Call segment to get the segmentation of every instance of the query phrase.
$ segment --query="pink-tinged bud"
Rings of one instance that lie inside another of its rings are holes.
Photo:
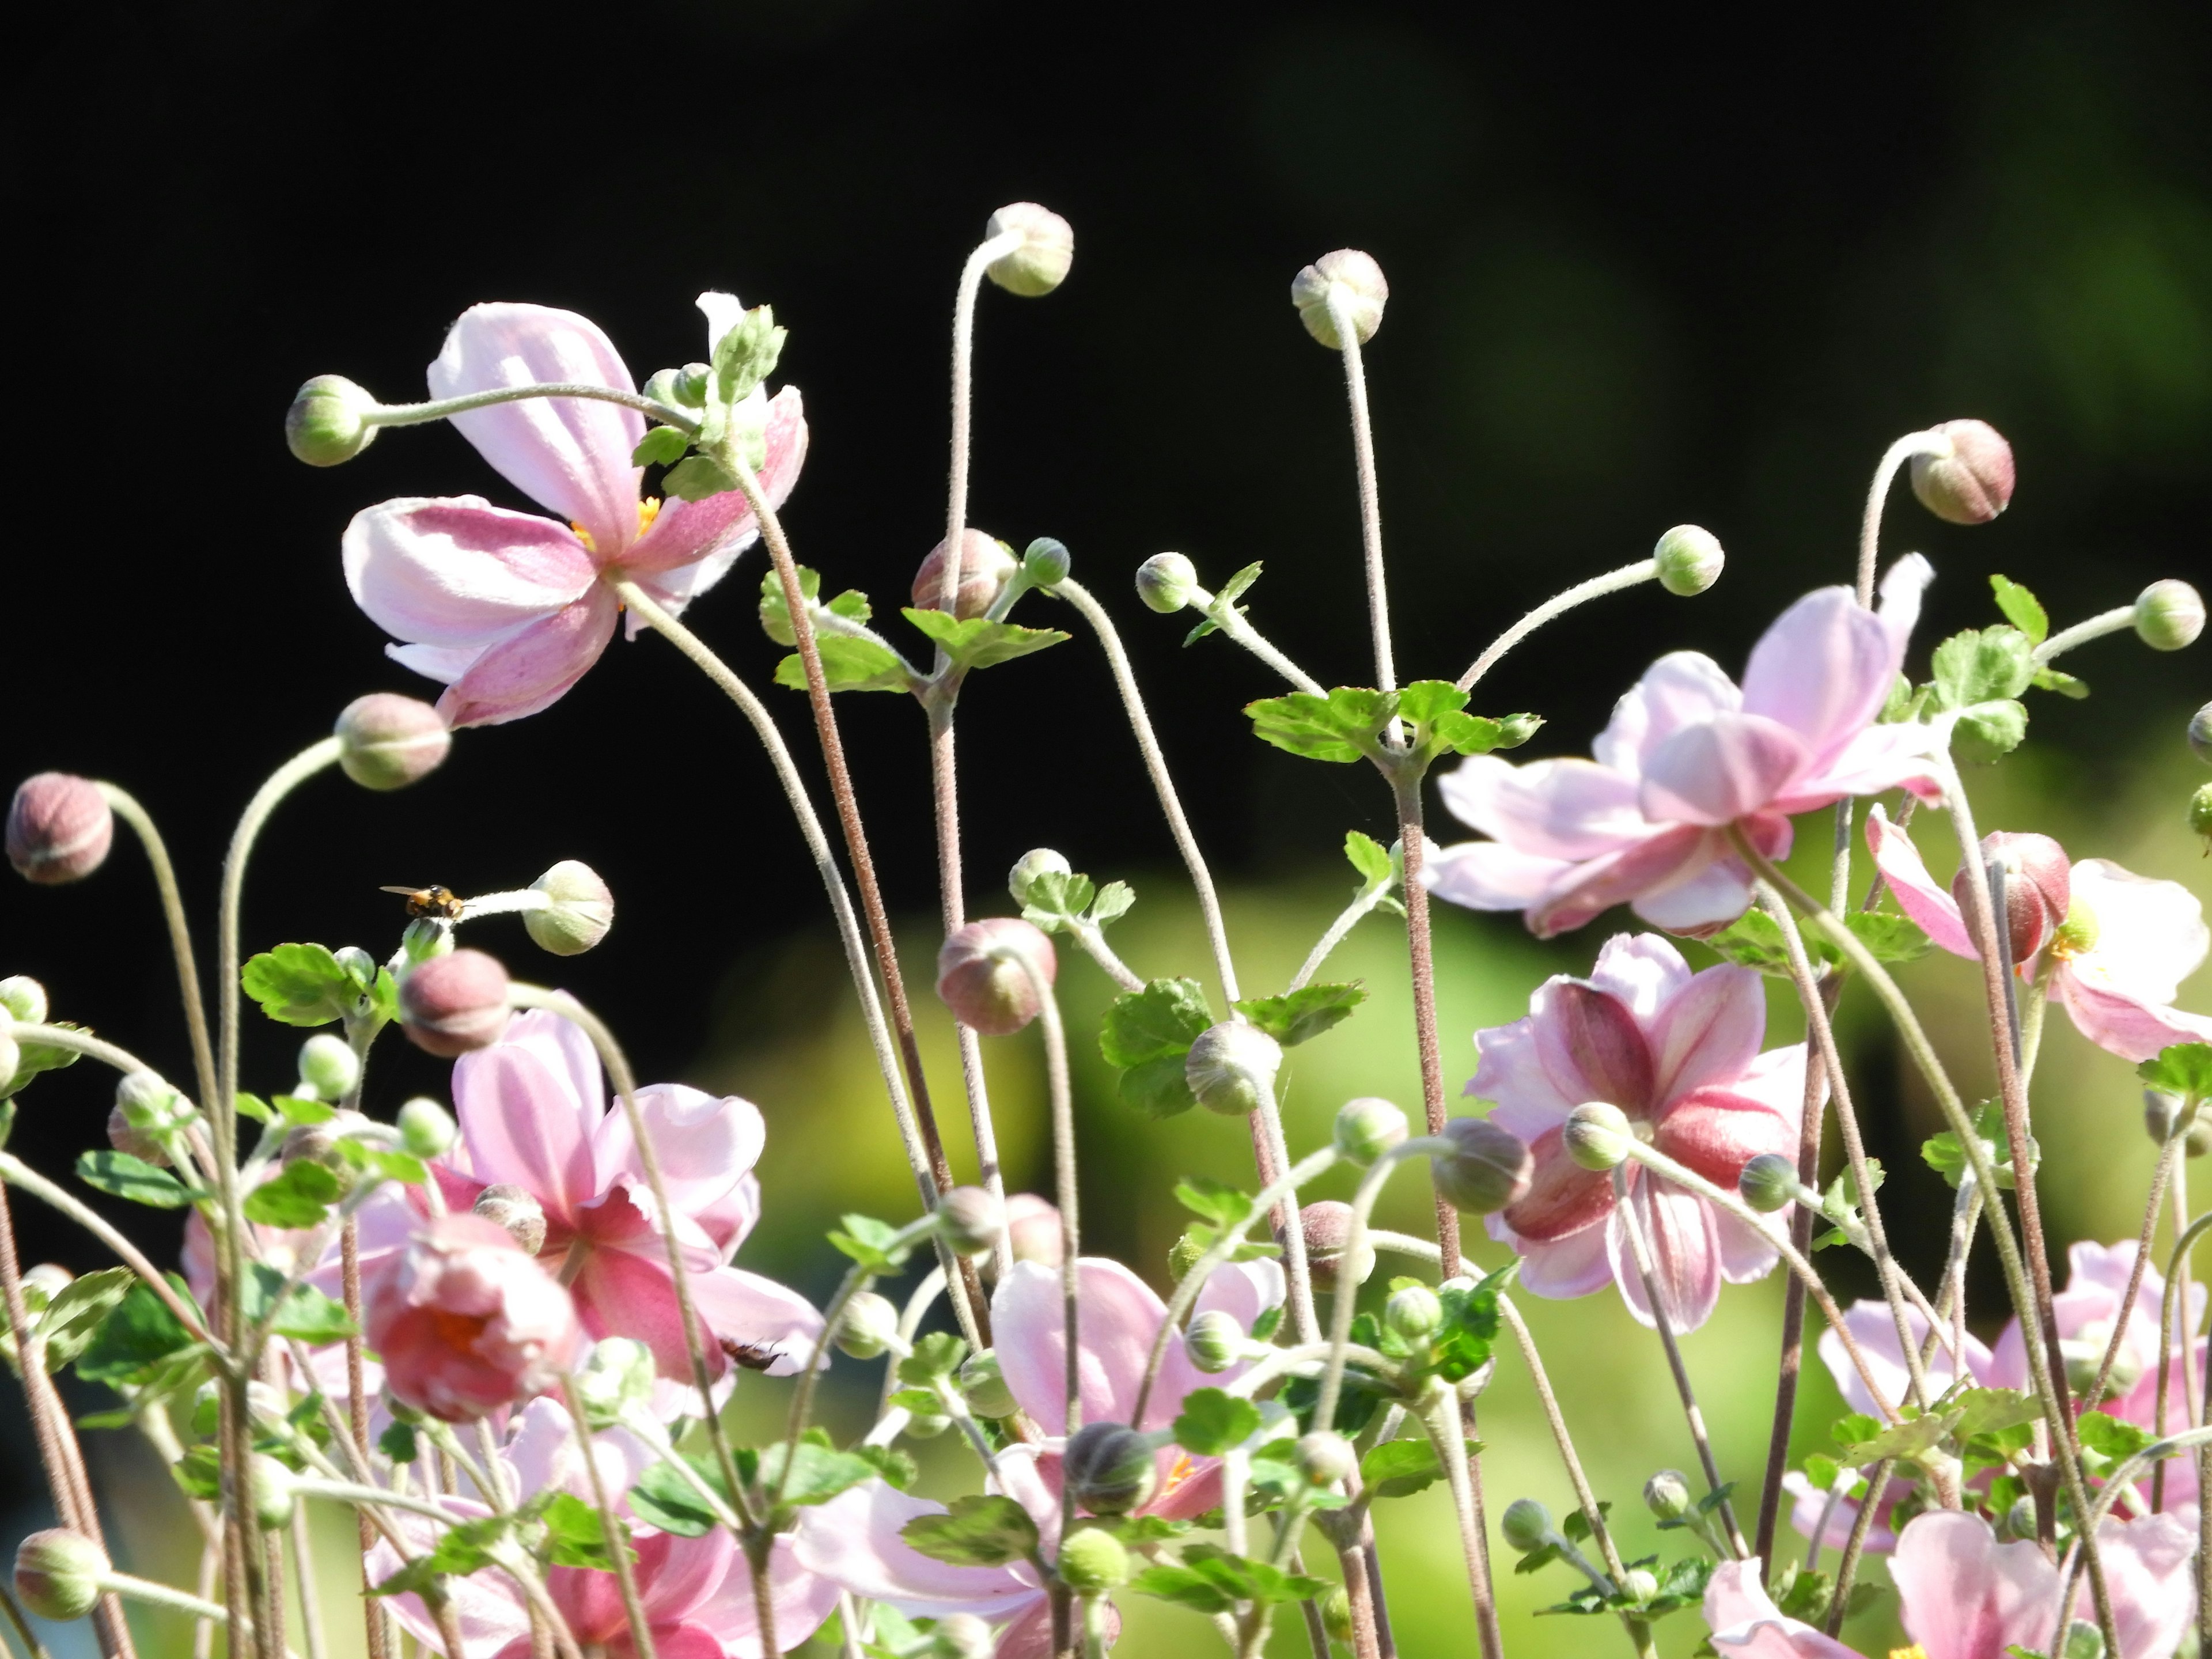
[[[939,1234],[957,1254],[970,1257],[993,1251],[1005,1224],[1005,1207],[987,1188],[966,1185],[950,1189],[942,1195],[935,1216]]]
[[[446,721],[429,703],[395,694],[371,694],[355,700],[341,712],[333,731],[342,743],[339,764],[349,780],[374,791],[391,791],[415,783],[441,765],[450,751],[453,735]]]
[[[399,1402],[447,1421],[471,1421],[546,1391],[573,1361],[583,1340],[570,1293],[536,1264],[498,1224],[477,1214],[448,1214],[420,1229],[371,1280],[363,1307],[368,1344],[383,1357],[387,1389]]]
[[[2013,963],[2019,965],[2031,961],[2067,918],[2070,895],[2070,864],[2062,847],[2051,838],[2037,834],[1999,832],[1985,836],[1980,845],[1984,860],[2001,860],[2005,871],[2005,902]],[[1984,866],[1962,866],[1952,881],[1951,892],[1963,912],[1968,912],[1968,881],[1986,877]]]
[[[160,1145],[147,1133],[131,1123],[120,1104],[112,1107],[106,1126],[106,1133],[111,1146],[116,1151],[157,1166],[167,1165],[168,1159]]]
[[[959,580],[953,611],[957,619],[964,620],[984,616],[1002,593],[1006,582],[1020,568],[1020,562],[1006,546],[985,532],[972,527],[963,530]],[[945,545],[941,539],[920,566],[911,587],[911,602],[915,609],[940,611],[945,558]]]
[[[1048,988],[1056,977],[1056,957],[1049,939],[1034,925],[1015,918],[992,918],[967,924],[955,932],[939,950],[937,994],[961,1022],[982,1035],[1009,1035],[1024,1028],[1036,1018],[1042,1005],[1038,980]]]
[[[5,833],[6,852],[15,871],[36,884],[58,884],[80,879],[94,872],[107,856],[112,840],[113,817],[106,799],[94,782],[70,775],[52,772],[36,775],[18,787],[9,810]]]
[[[1483,1118],[1458,1117],[1445,1123],[1443,1138],[1451,1142],[1453,1151],[1437,1154],[1431,1162],[1432,1183],[1437,1194],[1462,1212],[1484,1215],[1504,1210],[1526,1195],[1533,1176],[1533,1160],[1526,1145],[1503,1127]]]
[[[419,964],[402,981],[398,994],[404,1031],[414,1044],[435,1056],[453,1058],[497,1042],[509,1021],[509,978],[501,963],[484,952],[460,948]]]
[[[2006,509],[2014,491],[2016,471],[2009,444],[1993,428],[1977,419],[1944,421],[1929,430],[1949,442],[1950,453],[1916,455],[1911,461],[1911,479],[1912,491],[1927,509],[1946,521],[1964,526],[1989,522]]]
[[[25,1607],[38,1617],[63,1623],[85,1616],[100,1597],[100,1582],[112,1569],[100,1546],[78,1531],[58,1528],[34,1532],[25,1537],[18,1547],[14,1571],[16,1595]]]
[[[1022,1193],[1008,1196],[1005,1213],[1011,1253],[1017,1261],[1032,1261],[1047,1267],[1058,1268],[1063,1259],[1063,1237],[1060,1216],[1056,1206],[1036,1194]]]
[[[2145,588],[2136,601],[2133,627],[2139,638],[2151,648],[2162,651],[2179,650],[2193,643],[2203,633],[2207,614],[2202,596],[2188,583],[2174,579],[2164,579]]]
[[[1371,1245],[1364,1243],[1357,1255],[1348,1255],[1352,1217],[1352,1206],[1344,1201],[1330,1200],[1307,1203],[1301,1207],[1300,1218],[1310,1276],[1316,1287],[1332,1291],[1341,1283],[1363,1284],[1373,1271],[1376,1259]]]

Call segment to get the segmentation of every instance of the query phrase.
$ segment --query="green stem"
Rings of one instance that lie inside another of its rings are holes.
[[[1539,605],[1492,641],[1455,684],[1459,690],[1470,691],[1507,653],[1539,628],[1587,602],[1655,580],[1659,574],[1656,558],[1646,558],[1578,583]]]
[[[445,399],[404,405],[373,404],[361,416],[368,427],[399,427],[431,422],[481,408],[512,402],[539,398],[578,399],[611,403],[643,413],[653,420],[692,435],[699,430],[697,418],[637,393],[588,383],[538,383],[494,388]]]
[[[136,798],[117,786],[102,781],[96,786],[115,814],[125,820],[137,836],[155,881],[170,940],[195,1066],[196,1087],[203,1102],[212,1098],[217,1088],[216,1064],[192,940],[173,866],[165,842],[151,817]]]

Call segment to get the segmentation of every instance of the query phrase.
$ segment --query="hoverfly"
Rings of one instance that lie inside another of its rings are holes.
[[[465,902],[448,888],[438,884],[422,888],[398,885],[384,885],[380,890],[405,896],[409,916],[417,919],[439,919],[451,921],[461,920]]]
[[[775,1346],[738,1341],[729,1338],[720,1338],[719,1345],[725,1355],[735,1364],[751,1370],[766,1371],[783,1356],[781,1350]]]

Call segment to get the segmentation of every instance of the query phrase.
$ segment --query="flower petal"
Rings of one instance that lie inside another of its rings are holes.
[[[681,1213],[695,1216],[721,1200],[758,1160],[765,1145],[765,1122],[758,1109],[741,1097],[717,1097],[684,1085],[661,1084],[638,1089],[635,1100],[659,1159],[664,1187],[672,1206]],[[627,1112],[618,1109],[607,1112],[593,1134],[593,1158],[599,1193],[619,1179],[645,1179]]]
[[[1719,1249],[1711,1209],[1702,1199],[1641,1171],[1629,1184],[1628,1204],[1633,1206],[1652,1259],[1654,1280],[1674,1329],[1681,1334],[1704,1324],[1717,1304],[1720,1283]],[[1613,1275],[1632,1316],[1647,1326],[1655,1324],[1618,1207],[1605,1228]]]
[[[1665,828],[1621,850],[1573,866],[1525,918],[1530,932],[1541,939],[1583,926],[1606,909],[1686,882],[1725,854],[1726,842],[1709,830],[1691,823]]]
[[[776,1537],[767,1570],[778,1646],[787,1650],[802,1646],[836,1607],[837,1584],[805,1566],[792,1534]],[[723,1659],[763,1659],[763,1646],[758,1629],[755,1595],[750,1572],[740,1559],[726,1575],[715,1595],[690,1614],[686,1623],[710,1631],[720,1645]]]
[[[456,1113],[475,1177],[487,1184],[507,1183],[520,1187],[535,1197],[550,1220],[572,1228],[580,1207],[593,1196],[597,1188],[589,1134],[599,1111],[597,1103],[577,1097],[573,1075],[549,1066],[540,1045],[548,1034],[538,1029],[539,1043],[502,1042],[464,1055],[455,1062],[453,1081]]]
[[[1598,763],[1635,781],[1642,777],[1644,759],[1663,741],[1684,726],[1741,708],[1742,694],[1715,661],[1702,653],[1686,651],[1669,653],[1655,661],[1635,686],[1618,701],[1605,732],[1595,740],[1591,750]]]
[[[1901,909],[1927,933],[1931,942],[1954,955],[1978,960],[1956,899],[1948,890],[1935,883],[1910,835],[1892,823],[1878,803],[1869,808],[1865,837],[1877,866]]]
[[[1655,1018],[1662,1005],[1689,984],[1692,974],[1679,950],[1668,941],[1648,933],[1613,934],[1601,948],[1588,981],[1594,988],[1617,999],[1641,1027]]]
[[[823,1327],[822,1316],[805,1297],[774,1280],[740,1268],[727,1266],[690,1276],[693,1299],[702,1318],[717,1337],[776,1350],[779,1356],[766,1374],[787,1376],[803,1370]]]
[[[571,603],[590,589],[595,574],[591,558],[570,530],[545,518],[492,507],[477,496],[454,498],[398,498],[356,513],[342,537],[342,559],[349,591],[364,612],[388,633],[409,643],[477,650]]]
[[[652,525],[621,557],[623,571],[639,576],[669,573],[709,560],[716,561],[714,580],[726,572],[735,557],[759,537],[759,528],[744,495],[734,489],[695,501],[667,500]],[[808,432],[799,389],[787,386],[772,400],[764,399],[767,453],[758,477],[771,508],[781,509],[795,485],[807,450]],[[710,580],[689,586],[682,594],[686,600],[712,584]]]
[[[1542,760],[1517,768],[1493,756],[1475,756],[1439,780],[1439,792],[1455,817],[1517,851],[1542,857],[1581,860],[1611,852],[1649,832],[1638,805],[1635,780],[1590,761],[1577,758]]]
[[[1741,1659],[1859,1659],[1854,1651],[1803,1622],[1784,1615],[1770,1598],[1761,1581],[1762,1562],[1756,1559],[1726,1562],[1715,1569],[1707,1585],[1702,1610],[1711,1632],[1711,1642],[1716,1651]]]
[[[2139,876],[2106,859],[2088,859],[2072,866],[2071,896],[2094,914],[2098,931],[2094,946],[2074,961],[2074,969],[2091,981],[2153,1002],[2172,1002],[2182,981],[2195,972],[2205,958],[2209,939],[2201,902],[2180,884]]]
[[[1753,1157],[1770,1152],[1795,1157],[1800,1129],[1794,1112],[1787,1115],[1722,1086],[1698,1090],[1665,1109],[1658,1118],[1655,1143],[1660,1151],[1717,1185],[1734,1190],[1745,1164]]]
[[[541,711],[563,696],[598,659],[613,635],[619,608],[609,590],[596,585],[580,600],[489,647],[438,701],[437,708],[453,727],[504,723]]]
[[[879,1480],[872,1480],[803,1512],[793,1538],[795,1558],[803,1567],[866,1599],[885,1602],[913,1616],[938,1616],[962,1611],[994,1620],[1011,1616],[1044,1599],[1044,1590],[1019,1578],[1010,1569],[956,1566],[937,1561],[912,1548],[901,1534],[914,1519],[945,1513],[944,1504],[902,1493]]]
[[[1896,1322],[1885,1302],[1859,1299],[1844,1310],[1844,1322],[1890,1408],[1899,1407],[1909,1398],[1910,1372],[1899,1346]],[[1823,1330],[1818,1343],[1818,1352],[1851,1410],[1874,1415],[1882,1413],[1837,1334],[1831,1328]],[[1968,1380],[1978,1386],[1997,1387],[2004,1360],[1969,1334],[1964,1348]],[[1958,1369],[1947,1336],[1923,1369],[1932,1388],[1941,1391],[1958,1379]],[[1929,1326],[1919,1310],[1908,1307],[1905,1316],[1916,1343],[1924,1345]]]
[[[1523,854],[1497,842],[1466,842],[1446,847],[1423,860],[1423,884],[1434,896],[1478,910],[1526,910],[1540,901],[1554,883],[1575,867],[1567,860]]]
[[[1648,1030],[1656,1066],[1656,1097],[1662,1102],[1675,1100],[1706,1085],[1731,1084],[1759,1054],[1765,1024],[1765,995],[1760,977],[1753,969],[1723,963],[1697,974],[1661,1008]]]
[[[1576,980],[1556,976],[1540,988],[1531,1002],[1539,1051],[1553,1083],[1563,1097],[1576,1097],[1576,1104],[1594,1101],[1608,1102],[1632,1115],[1647,1115],[1659,1103],[1654,1097],[1655,1068],[1651,1048],[1629,1008],[1613,996]]]
[[[2041,1650],[2049,1644],[2058,1600],[2057,1570],[2030,1540],[1999,1544],[1986,1521],[1961,1512],[1938,1510],[1919,1514],[1902,1529],[1890,1565],[1905,1631],[1926,1650],[1927,1659],[1983,1659],[2015,1644]]]
[[[1504,1222],[1519,1240],[1533,1243],[1551,1243],[1591,1228],[1610,1213],[1614,1198],[1607,1176],[1583,1169],[1564,1152],[1562,1130],[1555,1128],[1528,1144],[1533,1163],[1528,1193],[1502,1212]]]
[[[1592,1226],[1549,1243],[1520,1239],[1499,1214],[1486,1218],[1492,1237],[1514,1248],[1522,1256],[1519,1285],[1530,1294],[1549,1299],[1571,1299],[1595,1292],[1611,1281],[1613,1273],[1605,1226]]]
[[[1631,904],[1634,914],[1645,921],[1674,933],[1701,938],[1739,919],[1752,902],[1751,876],[1743,864],[1735,857],[1721,856],[1680,880],[1637,896]]]
[[[1643,814],[1652,822],[1723,826],[1768,807],[1807,764],[1809,757],[1805,741],[1789,727],[1768,717],[1749,712],[1722,714],[1677,732],[1648,756],[1638,798]]]
[[[1111,1260],[1085,1257],[1080,1263],[1080,1385],[1084,1421],[1127,1422],[1154,1340],[1167,1310],[1160,1298],[1127,1268]],[[992,1310],[994,1344],[1007,1387],[1021,1407],[1048,1437],[1066,1432],[1065,1330],[1059,1273],[1034,1262],[1018,1262],[994,1295]],[[1161,1427],[1176,1415],[1177,1408],[1156,1388],[1141,1427]]]
[[[1936,737],[1934,727],[1907,722],[1869,726],[1845,742],[1830,756],[1795,777],[1772,805],[1775,811],[1791,815],[1827,805],[1846,796],[1860,796],[1905,788],[1924,801],[1941,800],[1941,777],[1932,756]]]
[[[1881,617],[1860,606],[1850,589],[1838,586],[1819,589],[1796,602],[1771,626],[1753,649],[1743,679],[1743,710],[1782,724],[1802,739],[1808,760],[1822,761],[1873,722],[1885,703],[1896,677],[1903,647]]]
[[[2188,1013],[2094,981],[2077,961],[2064,963],[2052,977],[2051,988],[2081,1034],[2094,1044],[2136,1064],[2155,1057],[2164,1048],[2179,1043],[2212,1042],[2212,1018]]]
[[[2196,1587],[2192,1560],[2197,1544],[2195,1530],[2173,1513],[2162,1513],[2123,1522],[2109,1519],[2098,1528],[2099,1551],[2112,1604],[2121,1659],[2160,1659],[2175,1650],[2195,1616]],[[2168,1502],[2174,1502],[2172,1476],[2168,1474]],[[2086,1599],[2077,1595],[2077,1618]],[[2172,1461],[2184,1466],[2193,1460],[2180,1457]]]

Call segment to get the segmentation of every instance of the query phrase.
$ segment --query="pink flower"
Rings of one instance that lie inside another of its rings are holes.
[[[1772,1601],[1761,1578],[1763,1562],[1754,1558],[1747,1560],[1725,1562],[1717,1567],[1708,1583],[1703,1603],[1703,1613],[1711,1630],[1711,1644],[1719,1654],[1736,1659],[1860,1659],[1855,1651],[1799,1620],[1783,1614]]]
[[[1437,896],[1478,909],[1522,909],[1531,931],[1544,938],[1582,926],[1613,904],[1628,902],[1646,921],[1674,931],[1710,930],[1735,919],[1749,904],[1749,874],[1730,849],[1727,828],[1739,824],[1764,855],[1778,858],[1790,846],[1789,817],[1842,799],[1900,787],[1930,794],[1937,787],[1926,755],[1930,729],[1917,724],[1874,724],[1895,681],[1930,568],[1917,554],[1898,562],[1884,581],[1880,614],[1863,611],[1846,587],[1817,589],[1786,611],[1753,648],[1741,690],[1709,657],[1685,651],[1661,658],[1620,702],[1590,759],[1554,759],[1516,767],[1494,757],[1473,757],[1439,782],[1448,808],[1492,840],[1448,847],[1424,874]]]
[[[567,692],[597,659],[612,636],[621,607],[611,584],[631,580],[673,612],[720,580],[758,531],[744,497],[734,490],[697,501],[639,500],[641,471],[630,459],[646,428],[641,413],[609,402],[533,398],[453,416],[453,423],[508,482],[566,523],[493,506],[480,497],[393,499],[356,515],[343,539],[349,590],[369,617],[403,642],[386,648],[396,661],[449,686],[436,707],[453,727],[508,721],[544,708]],[[428,376],[432,396],[441,399],[497,387],[567,381],[634,391],[631,374],[599,327],[578,314],[536,306],[500,303],[475,306],[456,321]],[[761,397],[768,445],[760,480],[772,505],[787,500],[802,463],[808,437],[798,390],[787,387],[771,402]],[[700,296],[714,336],[733,322],[738,302],[726,295]]]
[[[2198,900],[2179,884],[2139,877],[2106,860],[2087,860],[2071,865],[2065,926],[2051,935],[2046,946],[2053,961],[2047,987],[2085,1037],[2123,1059],[2140,1063],[2172,1044],[2212,1041],[2212,1018],[2172,1007],[2180,981],[2196,970],[2208,953],[2208,933]],[[1954,892],[1936,884],[1912,841],[1876,807],[1869,814],[1866,834],[1878,866],[1903,910],[1941,947],[1954,955],[1979,959]],[[2033,958],[2018,963],[2024,977],[2033,973]]]
[[[623,1110],[608,1109],[597,1054],[580,1027],[542,1010],[517,1016],[501,1042],[464,1056],[453,1066],[453,1092],[461,1142],[435,1170],[450,1206],[465,1210],[486,1185],[508,1183],[529,1192],[544,1209],[548,1233],[538,1259],[571,1287],[583,1328],[594,1339],[620,1334],[647,1344],[663,1377],[688,1383],[692,1374],[664,1237],[671,1228],[684,1248],[691,1296],[704,1323],[722,1341],[775,1350],[773,1375],[802,1369],[822,1327],[818,1313],[799,1295],[773,1281],[727,1264],[759,1217],[760,1187],[750,1171],[764,1145],[765,1126],[757,1108],[738,1097],[718,1098],[679,1085],[643,1087],[636,1100],[659,1157],[672,1215],[659,1216]],[[728,1369],[723,1352],[710,1355],[717,1377]]]
[[[1613,1279],[1640,1322],[1652,1322],[1608,1176],[1581,1169],[1564,1152],[1560,1126],[1577,1104],[1601,1100],[1616,1105],[1659,1151],[1717,1183],[1733,1189],[1746,1163],[1761,1152],[1796,1153],[1803,1083],[1803,1044],[1761,1052],[1766,1000],[1757,973],[1726,964],[1692,975],[1674,946],[1656,935],[1621,935],[1607,941],[1588,981],[1555,975],[1536,992],[1527,1018],[1475,1033],[1480,1065],[1466,1091],[1496,1102],[1489,1117],[1525,1141],[1534,1159],[1534,1180],[1526,1197],[1486,1219],[1492,1235],[1522,1255],[1522,1282],[1532,1294],[1559,1299],[1585,1295]],[[1765,1275],[1779,1258],[1771,1240],[1698,1197],[1632,1164],[1626,1177],[1671,1322],[1678,1331],[1700,1326],[1715,1308],[1721,1282],[1744,1283]]]
[[[385,1364],[386,1387],[402,1402],[448,1421],[470,1421],[541,1393],[571,1364],[582,1343],[569,1294],[522,1252],[501,1228],[474,1215],[449,1215],[417,1230],[404,1249],[389,1256],[363,1288],[366,1335]]]

